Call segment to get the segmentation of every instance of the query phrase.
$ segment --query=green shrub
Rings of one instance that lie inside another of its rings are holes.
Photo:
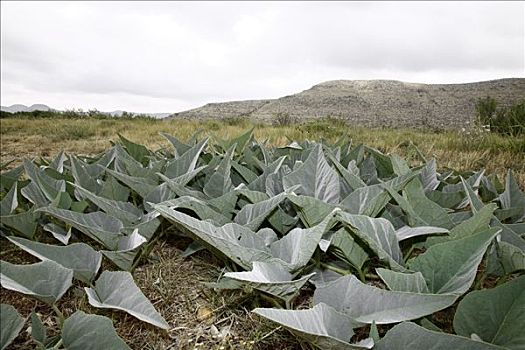
[[[519,135],[525,134],[525,99],[509,107],[501,106],[499,104],[493,97],[488,96],[485,98],[479,99],[476,105],[477,122],[483,127],[487,127],[491,132],[495,132],[504,135],[518,136]]]
[[[495,98],[488,96],[478,100],[475,107],[478,120],[482,125],[490,125],[496,113],[497,108],[498,104]]]
[[[288,126],[294,123],[296,121],[295,120],[289,113],[279,112],[280,113],[276,113],[273,119],[272,124],[275,126]]]

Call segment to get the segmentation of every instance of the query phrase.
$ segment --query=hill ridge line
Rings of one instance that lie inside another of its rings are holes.
[[[485,81],[453,84],[430,84],[406,82],[395,80],[332,80],[320,83],[298,93],[274,99],[246,100],[207,103],[203,106],[174,114],[168,118],[202,119],[247,118],[265,122],[275,121],[277,115],[286,114],[293,120],[301,121],[329,116],[343,119],[354,125],[378,127],[382,126],[397,127],[427,127],[441,129],[451,129],[464,127],[470,124],[475,116],[475,105],[478,99],[491,95],[503,105],[510,105],[518,102],[525,97],[525,78],[505,78]]]

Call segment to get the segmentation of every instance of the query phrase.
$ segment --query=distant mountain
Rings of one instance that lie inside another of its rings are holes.
[[[388,80],[340,80],[324,82],[302,92],[276,99],[238,101],[206,104],[202,107],[174,114],[171,118],[203,119],[246,118],[271,122],[281,113],[299,121],[330,116],[343,119],[354,125],[371,126],[416,127],[433,127],[443,129],[462,128],[475,118],[475,104],[479,98],[491,96],[504,105],[510,105],[525,98],[525,78],[510,78],[497,80],[460,84],[422,84]]]
[[[1,106],[1,111],[12,113],[22,112],[45,111],[53,111],[51,110],[59,111],[46,105],[42,104],[34,104],[29,107],[21,104],[16,104],[9,106]],[[160,118],[165,118],[173,114],[171,113],[143,113],[127,112],[127,113],[135,115],[143,115],[147,116],[162,119]],[[126,111],[120,110],[109,112],[99,112],[108,115],[115,117],[121,117]]]
[[[48,106],[43,104],[34,104],[30,106],[29,107],[21,104],[15,104],[8,107],[4,106],[0,107],[1,111],[12,113],[22,112],[43,111],[48,111],[52,109]]]

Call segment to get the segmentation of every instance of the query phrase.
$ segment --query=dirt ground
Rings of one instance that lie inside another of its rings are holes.
[[[58,307],[67,317],[77,310],[104,315],[112,318],[118,334],[134,349],[153,349],[157,350],[178,349],[300,349],[301,347],[291,334],[277,325],[265,320],[250,312],[256,304],[264,306],[264,301],[254,299],[254,295],[238,291],[219,291],[208,288],[205,283],[217,281],[222,271],[220,262],[204,250],[187,258],[181,258],[181,252],[190,241],[176,236],[169,236],[157,243],[147,262],[138,267],[134,273],[135,282],[169,324],[171,328],[165,331],[142,322],[123,312],[91,308],[82,287],[78,281],[59,302]],[[0,295],[1,302],[13,305],[23,317],[28,317],[33,309],[37,312],[48,328],[48,336],[56,334],[58,330],[54,312],[45,304],[23,296],[18,293],[1,288]],[[35,263],[37,259],[18,249],[5,239],[1,239],[1,258],[12,263]],[[35,346],[30,337],[30,321],[27,321],[20,335],[8,349],[27,349]]]

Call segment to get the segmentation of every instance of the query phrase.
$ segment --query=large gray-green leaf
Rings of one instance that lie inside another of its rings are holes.
[[[264,192],[266,191],[266,186],[267,178],[271,175],[277,173],[282,166],[287,156],[282,156],[274,161],[264,169],[263,173],[257,177],[257,179],[250,183],[248,186],[249,189]]]
[[[6,237],[13,243],[30,254],[42,260],[51,260],[65,267],[74,271],[74,277],[90,285],[93,278],[97,273],[100,267],[102,258],[101,253],[96,251],[88,245],[84,243],[76,243],[66,246],[58,246],[41,243],[15,237]]]
[[[322,222],[315,226],[310,228],[304,229],[296,227],[281,239],[272,243],[270,247],[273,256],[284,262],[289,271],[294,272],[302,268],[308,263],[318,246],[321,239],[326,232],[331,229],[335,222],[334,217],[339,210],[338,208],[324,218]]]
[[[398,241],[400,241],[414,237],[425,235],[436,234],[449,233],[449,230],[440,227],[426,226],[411,227],[407,226],[404,226],[399,229],[395,231]]]
[[[143,199],[144,207],[147,212],[152,210],[151,204],[161,203],[162,202],[176,198],[178,194],[171,189],[168,183],[165,182],[158,186],[151,192],[145,197]]]
[[[328,157],[329,159],[335,167],[341,177],[349,187],[353,190],[361,187],[365,187],[366,183],[358,176],[354,174],[348,170],[337,160],[335,156],[328,152]]]
[[[411,273],[405,273],[397,272],[390,270],[382,268],[377,268],[376,272],[383,281],[391,291],[409,292],[416,293],[429,293],[429,291],[424,278],[421,272]]]
[[[190,196],[198,199],[203,200],[207,199],[206,195],[199,191],[194,190],[184,185],[181,185],[178,181],[179,178],[171,179],[159,173],[157,175],[162,179],[169,188],[172,191],[178,196],[182,197],[183,196]]]
[[[109,215],[113,216],[118,219],[125,223],[133,223],[139,221],[142,215],[143,215],[142,211],[130,203],[126,202],[117,201],[105,198],[98,196],[91,192],[75,184],[70,184],[75,186],[75,190],[79,192],[82,196],[92,202],[98,207]]]
[[[95,178],[91,177],[86,169],[87,165],[74,156],[70,156],[71,170],[71,174],[75,180],[75,184],[84,188],[88,191],[94,193],[99,193],[102,187],[102,185],[97,182]],[[77,195],[77,191],[75,191],[75,195],[76,195],[78,199],[83,199],[83,195]]]
[[[504,348],[472,339],[445,333],[428,330],[411,322],[404,322],[397,325],[387,332],[386,336],[379,341],[374,348],[374,350],[401,350],[414,349],[437,350],[449,349],[460,350],[503,350]]]
[[[111,261],[117,266],[121,269],[126,271],[130,271],[136,258],[140,251],[140,247],[147,241],[143,236],[139,234],[139,230],[136,228],[130,236],[125,236],[120,239],[118,243],[117,251],[102,250],[102,254]]]
[[[237,204],[238,198],[238,194],[239,196],[237,189],[232,191],[228,192],[221,196],[216,198],[209,199],[206,201],[208,205],[210,205],[213,209],[218,211],[228,218],[229,218],[231,222],[236,211],[235,208]]]
[[[328,243],[330,250],[335,256],[349,264],[355,268],[361,270],[364,264],[369,258],[368,253],[356,242],[347,228],[342,228],[333,235]]]
[[[37,211],[46,213],[65,222],[111,250],[115,249],[117,247],[118,241],[122,235],[119,231],[124,227],[121,221],[102,212],[94,212],[86,214],[78,213],[72,211],[54,208],[52,207],[45,207],[37,210]]]
[[[311,272],[315,272],[315,275],[311,277],[309,281],[317,287],[330,283],[336,280],[341,277],[342,277],[342,275],[329,269],[314,268]]]
[[[410,168],[405,160],[396,154],[391,154],[393,155],[390,155],[391,164],[393,169],[393,172],[398,176],[405,175],[411,172]]]
[[[97,350],[101,349],[122,350],[131,350],[124,341],[119,337],[114,328],[111,319],[104,316],[94,315],[87,314],[79,310],[67,319],[64,322],[62,330],[62,339],[64,346],[67,350]]]
[[[457,295],[447,294],[438,295],[433,294],[402,292],[385,290],[367,285],[358,280],[354,275],[346,275],[333,282],[318,287],[314,294],[314,304],[324,303],[345,314],[359,322],[366,323],[387,324],[420,318],[446,308],[453,304],[457,298]]]
[[[235,222],[248,228],[252,230],[257,230],[263,222],[287,197],[287,193],[282,193],[267,200],[252,204],[245,205],[238,213],[235,218]]]
[[[213,209],[203,201],[193,197],[189,196],[183,196],[178,198],[160,203],[158,204],[169,207],[173,209],[188,209],[192,211],[202,220],[210,220],[218,225],[223,225],[227,223],[231,222],[228,218]]]
[[[56,224],[52,223],[47,223],[42,227],[44,231],[50,232],[53,236],[56,239],[65,245],[68,245],[69,241],[71,237],[71,226],[67,232],[64,228]]]
[[[525,218],[525,194],[520,190],[519,186],[514,178],[511,170],[509,169],[505,185],[505,191],[499,196],[499,200],[503,209],[509,209],[514,208],[518,209],[516,214],[511,218],[512,222],[516,222],[521,221]]]
[[[340,198],[339,176],[331,167],[326,160],[323,154],[322,146],[319,143],[310,153],[304,164],[294,171],[283,178],[284,189],[287,190],[296,185],[300,185],[301,189],[297,191],[298,194],[307,195],[326,202],[335,204],[339,202]]]
[[[121,231],[122,234],[128,235],[132,234],[135,229],[138,229],[138,233],[149,241],[152,239],[161,223],[161,220],[157,216],[159,215],[153,211],[144,215],[139,223],[129,226],[125,226]]]
[[[475,212],[473,216],[456,226],[450,231],[448,236],[442,237],[431,237],[426,241],[427,246],[452,240],[464,238],[476,233],[487,230],[488,228],[496,206],[495,204],[490,204],[485,206],[480,210]]]
[[[512,228],[507,225],[502,224],[500,220],[494,215],[491,220],[491,226],[501,228],[501,240],[513,245],[525,251],[525,240],[516,232],[514,232]],[[475,213],[483,208],[483,203],[467,181],[461,179],[462,183],[464,189],[467,194],[467,198],[471,208],[472,212]]]
[[[144,198],[156,188],[159,182],[149,178],[135,177],[121,173],[108,169],[105,170],[112,176],[125,184],[137,193]]]
[[[0,224],[4,225],[14,229],[20,233],[24,236],[28,238],[33,238],[36,231],[37,225],[37,220],[39,216],[32,208],[28,211],[22,212],[17,214],[2,216],[0,218]]]
[[[34,204],[35,208],[50,205],[48,204],[52,201],[47,199],[43,192],[40,189],[37,183],[31,182],[23,188],[21,188],[20,193],[30,202]]]
[[[369,158],[373,158],[375,160],[378,176],[381,178],[386,178],[391,176],[394,172],[391,160],[391,158],[380,151],[376,149],[371,147],[365,146],[365,149],[370,153]]]
[[[439,181],[437,178],[436,164],[436,160],[437,159],[433,158],[427,162],[423,168],[421,168],[420,176],[419,177],[423,186],[425,193],[435,190],[439,185]]]
[[[258,176],[257,174],[242,164],[241,164],[236,161],[232,161],[232,168],[239,174],[241,179],[243,183],[247,184],[252,182],[256,180]]]
[[[141,177],[147,177],[147,169],[144,167],[147,163],[141,163],[131,156],[121,144],[117,144],[114,146],[115,152],[115,156],[114,167],[113,167],[116,171],[134,176]]]
[[[247,272],[230,272],[223,274],[226,277],[246,282],[254,288],[278,297],[284,300],[289,300],[295,296],[301,288],[314,274],[310,274],[303,276],[297,280],[293,280],[293,275],[286,270],[281,264],[275,263],[259,262],[255,261],[252,270]]]
[[[404,271],[402,253],[393,226],[388,220],[381,218],[373,218],[362,215],[353,215],[339,210],[337,214],[337,219],[342,223],[356,236],[367,244],[369,248],[375,252],[380,259],[389,263],[392,269],[400,271]]]
[[[172,135],[162,132],[158,133],[164,137],[171,143],[175,150],[176,156],[180,156],[186,152],[191,148],[191,146],[180,141],[175,137]]]
[[[492,247],[492,251],[489,252],[489,257],[487,271],[490,274],[495,274],[499,276],[525,270],[525,252],[511,244],[502,241],[497,243]]]
[[[24,166],[27,175],[35,185],[37,185],[39,189],[49,202],[54,200],[60,192],[65,192],[66,188],[65,180],[57,180],[47,175],[44,171],[40,169],[34,164],[25,158],[24,162]]]
[[[53,304],[62,297],[72,284],[73,271],[62,266],[50,260],[30,265],[15,265],[4,261],[0,261],[0,280],[2,287],[28,295],[49,304]]]
[[[46,343],[47,335],[47,333],[45,327],[43,323],[35,311],[33,310],[30,315],[31,321],[31,337],[37,344],[42,345]]]
[[[427,198],[444,208],[452,209],[456,209],[463,205],[465,198],[465,194],[463,191],[455,192],[444,192],[437,190],[432,190],[428,192],[424,192]]]
[[[360,325],[348,317],[339,313],[332,308],[324,304],[320,303],[310,309],[304,310],[289,310],[266,308],[257,308],[253,310],[254,313],[280,324],[285,327],[294,334],[321,349],[340,350],[363,349],[363,348],[349,343],[354,333],[352,329]]]
[[[404,188],[409,181],[419,174],[415,172],[409,174],[397,177],[384,183],[358,188],[341,201],[340,205],[345,208],[346,211],[353,214],[368,215],[366,216],[376,217],[386,205],[390,201],[391,197],[385,187],[386,186],[397,192]]]
[[[316,225],[322,221],[326,216],[336,208],[336,206],[332,204],[325,203],[324,201],[308,196],[296,195],[292,193],[286,197],[295,205],[297,213],[303,223],[307,227],[311,227]]]
[[[232,145],[236,145],[235,152],[238,154],[242,154],[250,141],[253,137],[253,131],[255,128],[255,126],[252,126],[252,127],[242,134],[227,141],[228,146],[225,149]]]
[[[12,169],[2,172],[0,172],[0,189],[7,191],[17,182],[21,175],[24,171],[24,167],[23,164],[20,165]]]
[[[218,227],[208,222],[196,219],[190,216],[172,209],[163,205],[154,205],[155,210],[167,219],[174,223],[178,229],[205,244],[208,249],[223,257],[230,259],[241,266],[246,269],[250,269],[253,261],[270,261],[272,256],[269,250],[265,248],[264,240],[256,236],[254,232],[237,224],[233,223]]]
[[[97,280],[94,288],[85,288],[88,298],[90,304],[95,307],[116,309],[124,311],[139,319],[164,329],[168,329],[169,326],[162,316],[158,313],[150,302],[136,285],[131,274],[123,271],[104,271]]]
[[[409,262],[409,268],[414,271],[420,271],[423,275],[429,289],[432,293],[446,293],[463,294],[469,289],[476,275],[477,269],[489,244],[501,230],[493,228],[461,239],[438,244],[432,246],[424,253]]]
[[[207,165],[203,165],[193,170],[183,174],[177,177],[171,178],[171,179],[160,173],[156,174],[163,179],[170,179],[170,180],[179,184],[183,186],[185,186],[189,183],[195,178],[204,170],[209,166]]]
[[[415,213],[415,216],[413,225],[416,225],[417,220],[417,226],[435,226],[449,229],[453,227],[454,225],[446,210],[426,197],[423,187],[418,178],[416,178],[408,183],[404,189],[403,194],[410,207],[406,208],[402,206],[403,210],[406,210],[410,220]]]
[[[510,349],[522,349],[525,343],[525,334],[522,329],[525,324],[525,276],[521,276],[511,281],[492,289],[473,291],[466,295],[458,305],[454,318],[454,329],[457,334],[468,337],[472,334],[475,334],[485,341],[491,343],[503,346]]]
[[[148,162],[148,158],[151,154],[150,152],[144,145],[138,144],[127,139],[123,136],[120,134],[118,134],[120,140],[126,149],[127,153],[133,157],[134,159],[143,164],[145,164]]]
[[[7,304],[1,304],[0,307],[0,350],[3,350],[9,346],[13,340],[17,337],[24,325],[25,321],[19,314],[16,309],[12,306]]]
[[[270,214],[267,219],[272,228],[273,228],[282,235],[286,234],[292,229],[297,226],[298,219],[297,216],[291,216],[285,212],[282,208],[278,207],[275,211]]]
[[[235,146],[234,144],[229,150],[224,156],[224,157],[212,174],[208,181],[205,185],[203,189],[204,193],[211,198],[216,198],[221,196],[231,191],[233,187],[231,179],[231,159]]]
[[[161,205],[155,205],[155,209],[164,217],[176,224],[178,229],[205,243],[208,249],[235,262],[246,269],[251,269],[253,261],[274,262],[282,263],[291,273],[305,266],[315,251],[323,234],[330,228],[333,221],[333,214],[328,216],[322,223],[309,229],[295,228],[280,240],[272,242],[270,247],[267,246],[264,237],[240,225],[233,223],[218,227],[208,222],[199,220]]]
[[[129,196],[131,192],[128,187],[120,184],[120,182],[113,177],[109,176],[103,184],[98,196],[101,197],[121,202],[125,202],[128,201]]]
[[[208,143],[208,139],[206,138],[197,144],[186,151],[179,157],[169,163],[166,168],[164,175],[172,179],[193,171],[196,168],[197,162],[202,152]]]
[[[478,188],[484,175],[485,170],[481,170],[479,171],[474,173],[469,177],[465,181],[473,188]],[[464,188],[461,182],[456,182],[458,183],[450,184],[444,186],[442,191],[446,193],[450,193],[464,190]],[[462,175],[459,179],[463,179]]]
[[[16,181],[9,191],[5,196],[0,202],[0,216],[5,216],[9,215],[18,207],[17,192],[17,184]]]

